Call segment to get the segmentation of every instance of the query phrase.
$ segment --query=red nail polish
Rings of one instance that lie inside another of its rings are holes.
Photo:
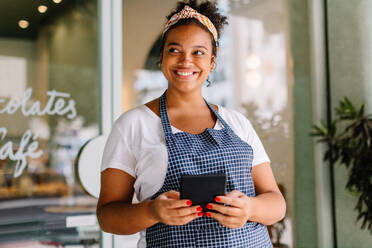
[[[185,203],[189,206],[193,205],[192,204],[192,201],[189,200]]]
[[[198,207],[197,210],[197,211],[201,212],[199,211],[202,211],[202,207]]]
[[[212,209],[214,207],[210,204],[207,204],[206,208],[208,209]]]
[[[215,201],[217,202],[221,200],[220,199],[219,197],[215,197]]]
[[[208,211],[205,215],[208,217],[212,216],[211,215]]]
[[[202,216],[203,214],[203,212],[199,212],[198,215],[198,216]]]

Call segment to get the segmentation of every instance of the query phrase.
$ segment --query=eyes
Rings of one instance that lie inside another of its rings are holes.
[[[174,48],[170,48],[168,49],[169,53],[176,53],[174,54],[179,53],[181,52],[177,49],[175,48]]]
[[[200,50],[197,50],[193,53],[196,55],[203,55],[206,53]]]
[[[175,55],[183,53],[177,48],[171,47],[168,50],[168,51],[170,54],[174,54]],[[206,52],[201,49],[195,49],[197,50],[193,50],[192,53],[194,55],[201,56],[206,54]]]

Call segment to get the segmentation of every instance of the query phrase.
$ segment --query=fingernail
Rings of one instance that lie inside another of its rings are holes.
[[[202,207],[199,206],[196,210],[198,211],[202,211]]]
[[[205,215],[208,217],[212,216],[211,215],[208,211]]]
[[[188,206],[192,205],[192,201],[188,200],[186,203]]]
[[[217,202],[221,200],[220,199],[219,197],[215,197],[215,201]]]
[[[212,209],[214,207],[210,204],[207,204],[206,208],[208,209]]]
[[[198,215],[198,216],[202,216],[203,214],[203,212],[199,212]]]

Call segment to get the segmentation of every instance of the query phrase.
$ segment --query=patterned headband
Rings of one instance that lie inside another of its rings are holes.
[[[216,44],[217,46],[218,36],[217,31],[215,27],[211,21],[210,22],[209,18],[197,12],[197,11],[186,5],[181,11],[173,15],[169,20],[165,26],[163,33],[163,36],[167,31],[168,29],[182,19],[187,19],[194,18],[197,20],[209,30],[212,34]]]

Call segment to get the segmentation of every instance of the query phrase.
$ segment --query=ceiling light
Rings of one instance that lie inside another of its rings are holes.
[[[45,13],[47,11],[48,7],[44,5],[40,5],[39,7],[38,5],[38,11],[41,13]]]
[[[258,69],[261,65],[261,60],[259,56],[258,58],[258,56],[254,54],[251,54],[247,57],[246,62],[247,69],[254,70]]]
[[[58,4],[59,3],[63,1],[61,0],[53,0],[54,3]]]
[[[26,20],[19,20],[18,24],[20,28],[25,29],[29,26],[29,22]]]

